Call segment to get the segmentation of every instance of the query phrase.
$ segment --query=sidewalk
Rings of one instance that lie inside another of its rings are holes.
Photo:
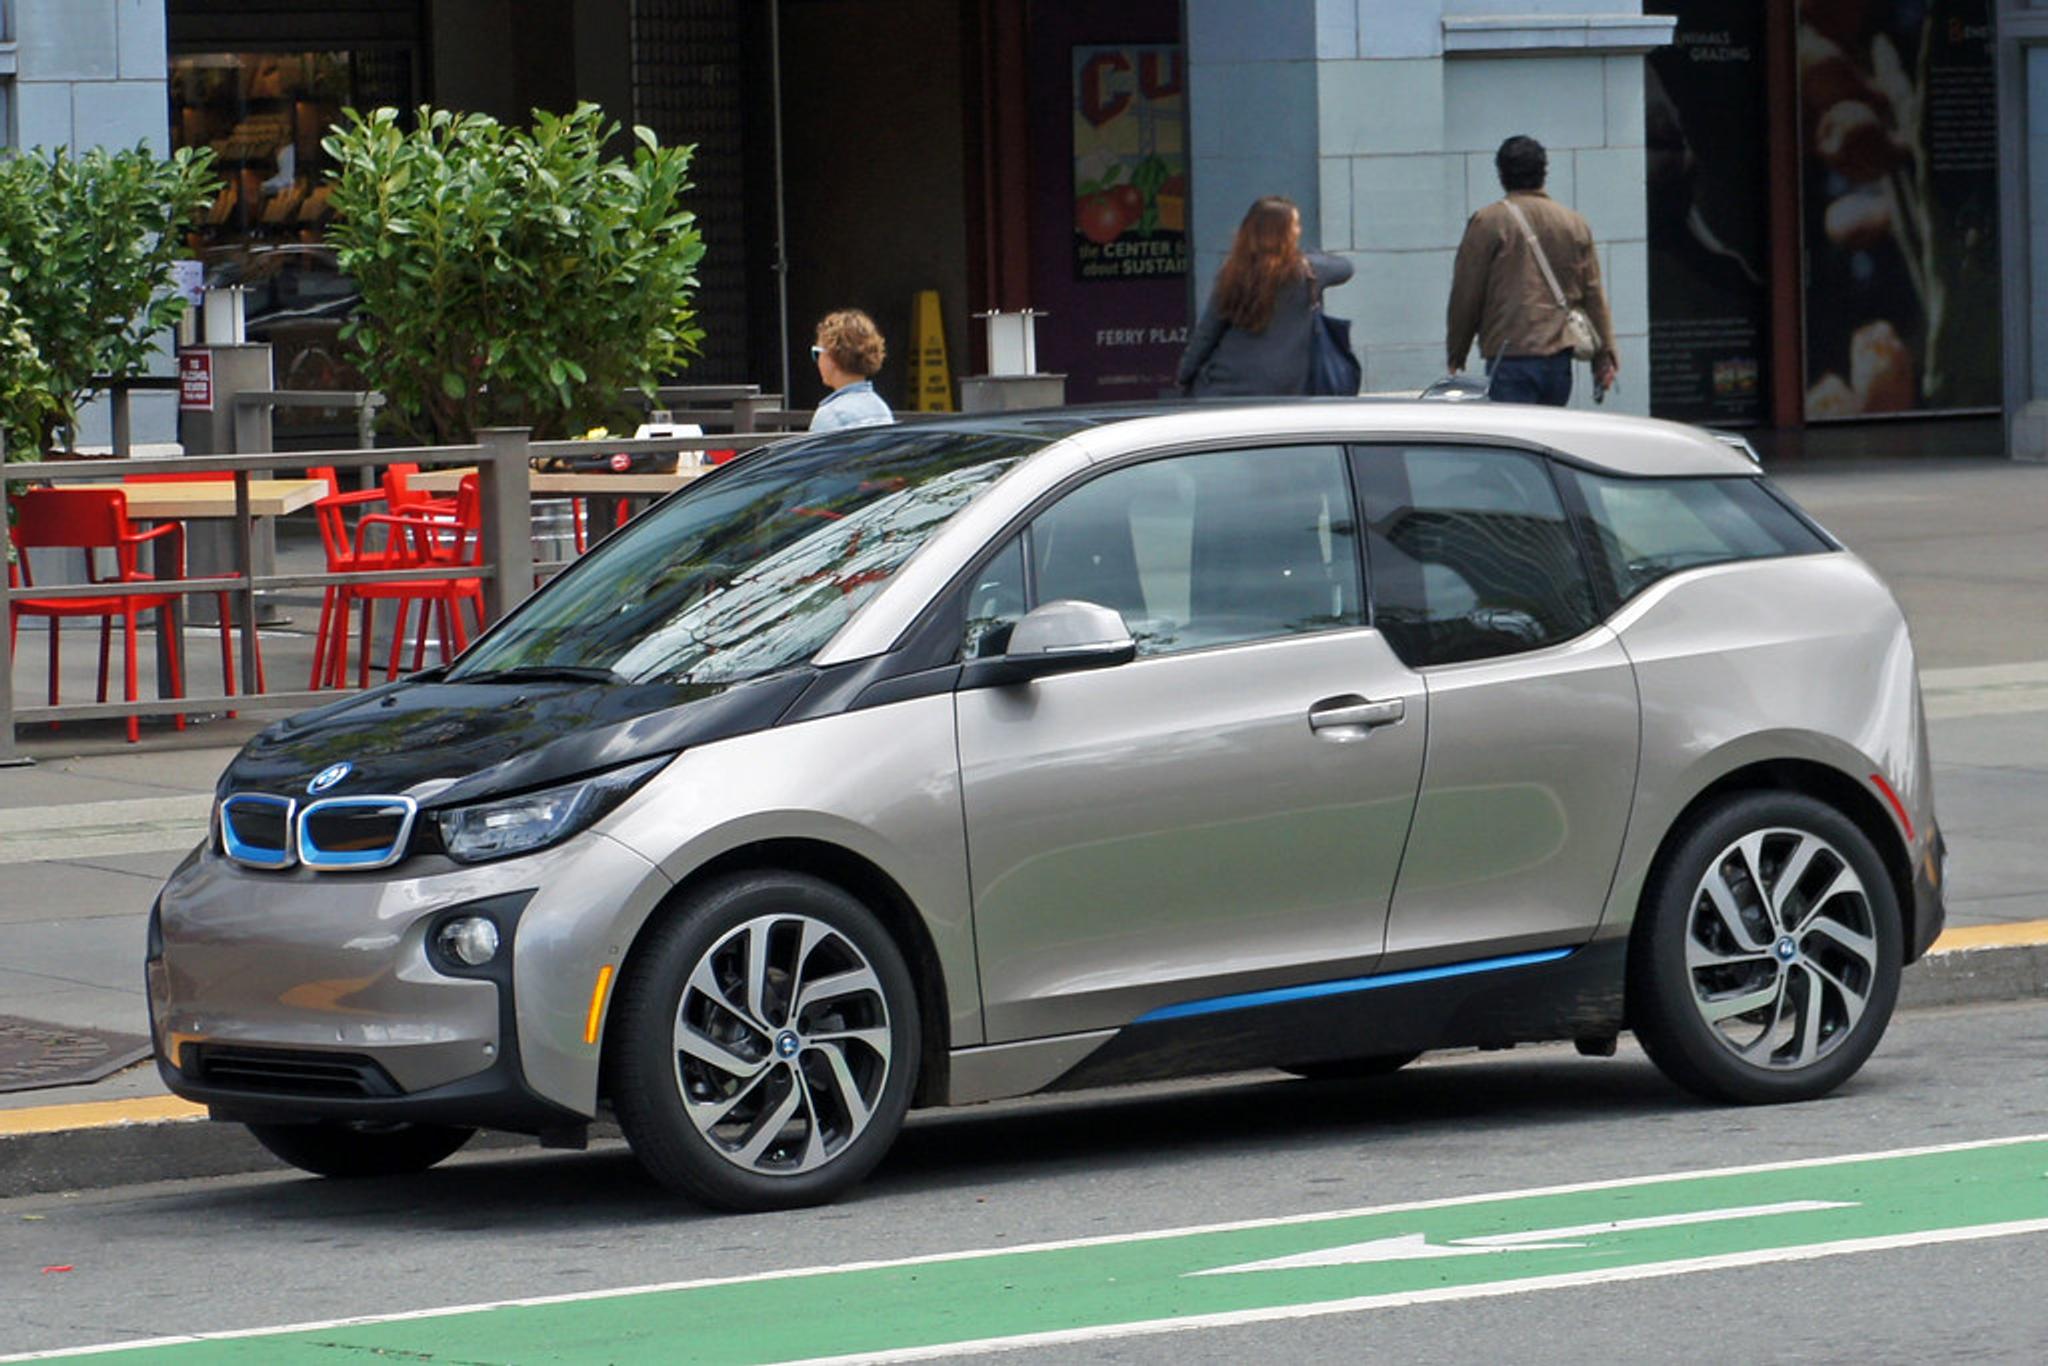
[[[1920,651],[1942,826],[1950,843],[1949,927],[1936,955],[1907,973],[1906,1007],[2048,994],[2048,667],[2048,468],[1969,460],[1937,468],[1925,463],[1800,468],[1780,481],[1811,512],[1886,575],[1906,608]],[[36,766],[0,769],[0,1013],[69,1028],[147,1034],[140,966],[147,909],[162,879],[205,833],[211,786],[240,743],[265,721],[250,716],[194,723],[182,734],[152,722],[144,746],[127,746],[118,726],[75,726],[21,737]],[[147,1063],[94,1084],[0,1093],[0,1194],[259,1168],[270,1163],[239,1130],[187,1122],[193,1110],[167,1097]],[[270,675],[290,687],[305,676],[318,600],[285,604],[298,630],[264,633]],[[42,641],[26,630],[15,682],[23,697],[41,696]],[[91,641],[66,636],[67,656],[80,670],[68,696],[90,696]]]

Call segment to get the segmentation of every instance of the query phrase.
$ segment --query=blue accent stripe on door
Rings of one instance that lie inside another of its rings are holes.
[[[1574,952],[1568,947],[1466,962],[1203,999],[1157,1008],[1135,1019],[1134,1024],[1150,1023],[1416,983],[1558,961]]]

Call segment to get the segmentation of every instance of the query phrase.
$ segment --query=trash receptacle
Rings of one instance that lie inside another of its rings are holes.
[[[550,577],[577,557],[575,500],[565,498],[535,499],[531,504],[531,543],[536,583]]]

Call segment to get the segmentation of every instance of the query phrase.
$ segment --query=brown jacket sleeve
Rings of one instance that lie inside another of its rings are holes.
[[[1597,246],[1588,233],[1581,244],[1581,277],[1583,284],[1583,307],[1599,334],[1601,346],[1596,359],[1618,357],[1609,302],[1603,286]]]
[[[1453,278],[1447,312],[1447,353],[1451,369],[1463,369],[1472,343],[1479,333],[1491,260],[1498,248],[1498,236],[1475,214],[1468,223],[1454,262]]]

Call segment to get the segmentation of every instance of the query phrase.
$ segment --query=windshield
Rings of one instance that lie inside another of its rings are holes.
[[[519,670],[529,676],[554,673],[640,684],[727,684],[774,672],[809,659],[942,523],[1045,440],[1001,434],[891,427],[795,444],[725,471],[646,514],[562,575],[451,670],[450,682]]]

